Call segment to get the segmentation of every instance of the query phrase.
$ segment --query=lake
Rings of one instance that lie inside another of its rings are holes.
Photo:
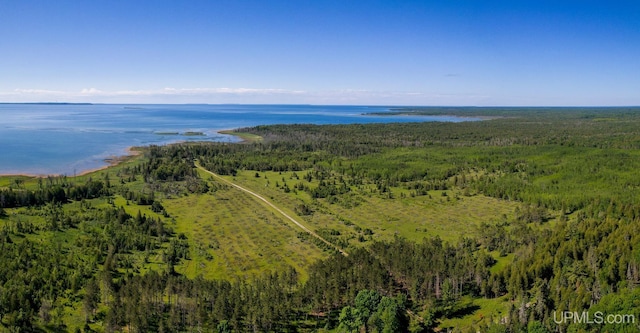
[[[129,105],[103,104],[83,105],[61,104],[0,104],[0,174],[33,174],[37,175],[56,174],[72,175],[107,165],[104,159],[125,155],[128,147],[167,144],[182,141],[217,141],[236,142],[236,137],[216,133],[221,130],[268,124],[338,124],[439,121],[454,122],[480,119],[445,116],[395,116],[363,115],[370,112],[386,112],[398,107],[372,106],[265,105]],[[189,135],[195,132],[203,135]]]

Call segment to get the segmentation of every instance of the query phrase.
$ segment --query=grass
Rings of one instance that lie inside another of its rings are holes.
[[[473,236],[477,234],[479,224],[483,222],[491,222],[514,218],[516,209],[521,203],[497,199],[481,195],[463,196],[459,190],[431,191],[425,196],[410,197],[403,188],[392,188],[395,198],[391,199],[368,192],[366,187],[359,190],[354,188],[353,193],[345,195],[354,204],[350,205],[343,202],[331,203],[326,199],[312,199],[305,191],[292,191],[286,194],[282,189],[285,182],[290,187],[299,181],[295,176],[302,176],[306,172],[260,172],[256,178],[256,171],[241,171],[234,177],[224,177],[269,198],[275,203],[292,211],[300,204],[312,204],[315,210],[312,216],[302,216],[307,224],[317,231],[332,230],[340,234],[331,241],[338,242],[343,241],[352,246],[364,246],[369,239],[390,240],[397,235],[417,242],[424,238],[436,236],[453,243],[463,236]],[[507,314],[509,304],[507,298],[487,299],[482,298],[474,299],[468,297],[460,301],[468,307],[469,313],[462,311],[458,317],[443,320],[438,325],[442,328],[476,327],[498,320]],[[513,259],[513,253],[501,258],[496,251],[492,254],[498,261],[491,269],[493,273],[504,269]],[[367,228],[374,232],[366,237],[363,243],[360,237]],[[317,182],[312,181],[309,186],[317,186]],[[280,187],[275,187],[276,180]]]
[[[241,171],[234,177],[225,177],[270,199],[293,212],[301,204],[311,204],[314,210],[312,215],[302,217],[311,228],[316,230],[329,229],[338,231],[341,239],[353,246],[359,246],[359,238],[367,228],[374,232],[370,239],[389,240],[396,236],[404,237],[410,240],[420,241],[424,238],[437,236],[445,240],[455,242],[462,236],[472,236],[476,234],[478,225],[482,222],[490,222],[513,216],[515,210],[520,204],[516,202],[496,199],[481,195],[463,196],[457,191],[430,191],[428,195],[413,197],[406,195],[408,191],[400,188],[391,188],[394,199],[389,199],[382,195],[373,194],[366,188],[358,189],[353,186],[352,193],[344,195],[335,204],[326,199],[312,199],[309,194],[303,191],[293,191],[286,193],[280,188],[276,188],[276,182],[283,188],[285,181],[290,188],[299,181],[308,184],[304,179],[296,180],[293,172],[262,172],[255,178],[255,171]],[[317,186],[317,181],[312,181],[308,186]],[[295,173],[300,177],[307,172],[303,171]],[[405,193],[403,198],[400,193]]]
[[[444,319],[439,322],[438,327],[445,332],[452,328],[455,329],[451,332],[462,332],[464,328],[469,328],[473,327],[477,329],[482,326],[484,327],[493,322],[498,322],[504,317],[508,315],[510,303],[507,296],[492,299],[480,298],[471,298],[467,296],[458,302],[465,305],[466,311],[459,311],[460,315],[455,315],[451,318]]]
[[[455,199],[444,198],[439,194],[434,193],[427,196],[395,200],[383,199],[374,196],[364,199],[363,203],[354,208],[345,208],[338,205],[332,209],[336,214],[349,220],[362,228],[369,228],[382,239],[389,239],[396,235],[412,240],[418,241],[425,237],[432,237],[436,236],[448,241],[456,241],[462,236],[475,236],[479,224],[484,221],[489,222],[497,219],[503,215],[511,215],[515,208],[516,204],[482,196],[462,197]]]
[[[496,263],[490,269],[491,273],[498,273],[505,269],[512,262],[514,258],[514,254],[510,253],[505,256],[500,256],[499,252],[497,251],[492,251],[491,253],[492,257],[496,259]]]
[[[32,179],[33,177],[28,176],[14,175],[7,175],[5,176],[0,176],[0,188],[9,187],[21,187],[21,185],[28,181]]]
[[[175,221],[173,227],[177,233],[184,233],[189,241],[191,250],[191,259],[176,267],[177,271],[189,277],[201,276],[211,279],[227,279],[235,277],[247,277],[283,268],[285,265],[294,267],[305,281],[307,276],[306,270],[311,263],[326,255],[314,245],[301,240],[297,236],[299,230],[268,207],[244,192],[229,186],[212,194],[194,195],[173,199],[164,200],[163,205]]]
[[[236,132],[232,130],[223,130],[218,132],[218,133],[223,134],[236,136],[242,140],[242,142],[255,142],[262,141],[262,137],[261,136],[250,133],[240,132]]]

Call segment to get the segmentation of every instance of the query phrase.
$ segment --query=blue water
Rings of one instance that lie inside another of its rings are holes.
[[[389,111],[390,107],[368,106],[257,105],[114,105],[110,104],[88,105],[54,105],[0,104],[0,174],[62,174],[71,175],[106,165],[105,159],[126,154],[127,147],[171,143],[181,141],[236,141],[235,137],[216,133],[220,130],[267,124],[291,124],[295,123],[328,124],[406,122],[427,121],[442,121],[453,122],[476,119],[441,116],[370,116],[362,113]],[[184,136],[187,131],[204,132],[206,136]],[[161,132],[179,132],[181,135],[162,135]]]

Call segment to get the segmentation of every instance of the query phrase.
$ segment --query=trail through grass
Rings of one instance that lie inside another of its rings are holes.
[[[336,249],[342,254],[346,256],[349,254],[339,247],[325,239],[316,233],[311,230],[301,223],[269,201],[266,198],[259,194],[225,179],[214,173],[205,169],[196,163],[195,165],[200,169],[218,179],[226,183],[251,195],[263,202],[270,207],[275,210],[287,219],[306,232],[320,240],[326,244]]]

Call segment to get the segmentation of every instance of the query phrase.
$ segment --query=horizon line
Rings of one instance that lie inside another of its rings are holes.
[[[336,104],[290,103],[141,103],[137,102],[129,103],[113,103],[79,102],[0,102],[0,105],[91,105],[210,105],[214,106],[219,105],[226,105],[269,106],[271,105],[276,106],[280,105],[287,106],[352,106],[375,107],[430,108],[521,108],[640,108],[640,105],[540,105],[536,106],[532,105],[492,105],[488,106],[472,105],[413,105],[391,104]]]

